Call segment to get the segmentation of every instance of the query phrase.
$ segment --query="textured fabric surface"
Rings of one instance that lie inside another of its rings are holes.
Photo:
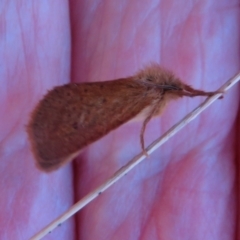
[[[211,91],[216,89],[239,70],[239,0],[179,1],[170,0],[116,1],[109,0],[73,1],[51,1],[3,0],[0,4],[1,13],[0,18],[0,84],[0,187],[1,191],[0,206],[0,240],[27,239],[69,208],[74,203],[105,180],[140,151],[139,136],[142,122],[132,122],[126,124],[85,149],[76,160],[53,173],[46,174],[36,169],[25,129],[31,111],[42,96],[51,88],[71,81],[78,82],[109,80],[131,75],[150,62],[157,62],[172,70],[182,79],[195,88]],[[44,239],[115,240],[160,239],[229,240],[238,238],[239,160],[239,104],[239,86],[235,86],[222,99],[218,101],[124,178],[79,213],[56,229]],[[162,116],[151,120],[146,130],[145,139],[147,145],[200,103],[204,97],[194,98],[184,98],[168,105]]]

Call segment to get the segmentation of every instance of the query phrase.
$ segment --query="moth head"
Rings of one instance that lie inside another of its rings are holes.
[[[159,91],[164,94],[164,98],[174,99],[185,96],[191,97],[200,96],[211,96],[217,93],[222,93],[218,91],[212,92],[206,92],[202,90],[193,89],[192,87],[188,85],[183,82],[170,71],[166,69],[163,68],[157,64],[151,64],[151,65],[140,71],[136,74],[135,79],[142,82],[144,84],[153,88],[161,90]]]
[[[151,64],[137,73],[135,76],[138,81],[142,81],[145,84],[154,88],[162,89],[162,91],[165,95],[169,95],[173,98],[177,98],[183,95],[181,94],[180,94],[184,89],[185,84],[170,71],[164,68],[157,64]]]

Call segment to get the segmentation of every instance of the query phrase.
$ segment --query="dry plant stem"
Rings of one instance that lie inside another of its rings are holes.
[[[144,151],[136,156],[129,162],[124,166],[118,170],[115,174],[104,183],[94,190],[88,194],[83,198],[75,204],[68,210],[51,223],[30,239],[32,240],[37,240],[42,238],[64,222],[89,203],[96,198],[103,192],[129,172],[133,168],[146,158]],[[164,134],[156,140],[146,148],[146,153],[150,154],[153,152],[170,138],[183,128],[187,124],[199,115],[203,111],[215,101],[223,95],[220,93],[212,96],[208,98],[200,105],[171,128]],[[238,74],[226,82],[219,90],[219,92],[225,92],[231,88],[235,84],[240,80],[240,72]]]

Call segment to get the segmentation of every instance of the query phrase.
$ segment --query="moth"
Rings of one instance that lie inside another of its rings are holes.
[[[143,123],[140,135],[141,148],[144,150],[144,132],[147,124],[151,118],[160,114],[167,103],[171,100],[180,98],[184,96],[192,97],[199,96],[210,96],[220,92],[208,92],[194,89],[190,86],[184,83],[170,71],[163,68],[157,64],[152,64],[132,76],[110,81],[82,83],[71,83],[56,87],[49,91],[37,105],[31,115],[30,120],[27,126],[27,131],[31,145],[32,151],[35,157],[37,166],[42,170],[48,172],[57,169],[77,156],[84,147],[96,141],[113,130],[132,119],[138,117],[143,118]]]

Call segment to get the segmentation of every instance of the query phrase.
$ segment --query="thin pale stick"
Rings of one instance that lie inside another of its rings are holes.
[[[128,173],[132,169],[146,158],[146,155],[142,152],[136,156],[124,166],[121,168],[111,177],[104,183],[81,199],[68,210],[30,239],[33,240],[37,240],[42,238],[64,222],[89,203],[96,198],[102,193]],[[188,114],[180,121],[172,127],[164,134],[159,138],[152,143],[146,148],[146,151],[149,155],[153,152],[168,140],[190,122],[195,118],[215,101],[224,94],[218,93],[208,98],[201,104],[191,112]],[[228,90],[240,80],[240,72],[238,74],[226,82],[218,91],[222,92],[226,92]]]

